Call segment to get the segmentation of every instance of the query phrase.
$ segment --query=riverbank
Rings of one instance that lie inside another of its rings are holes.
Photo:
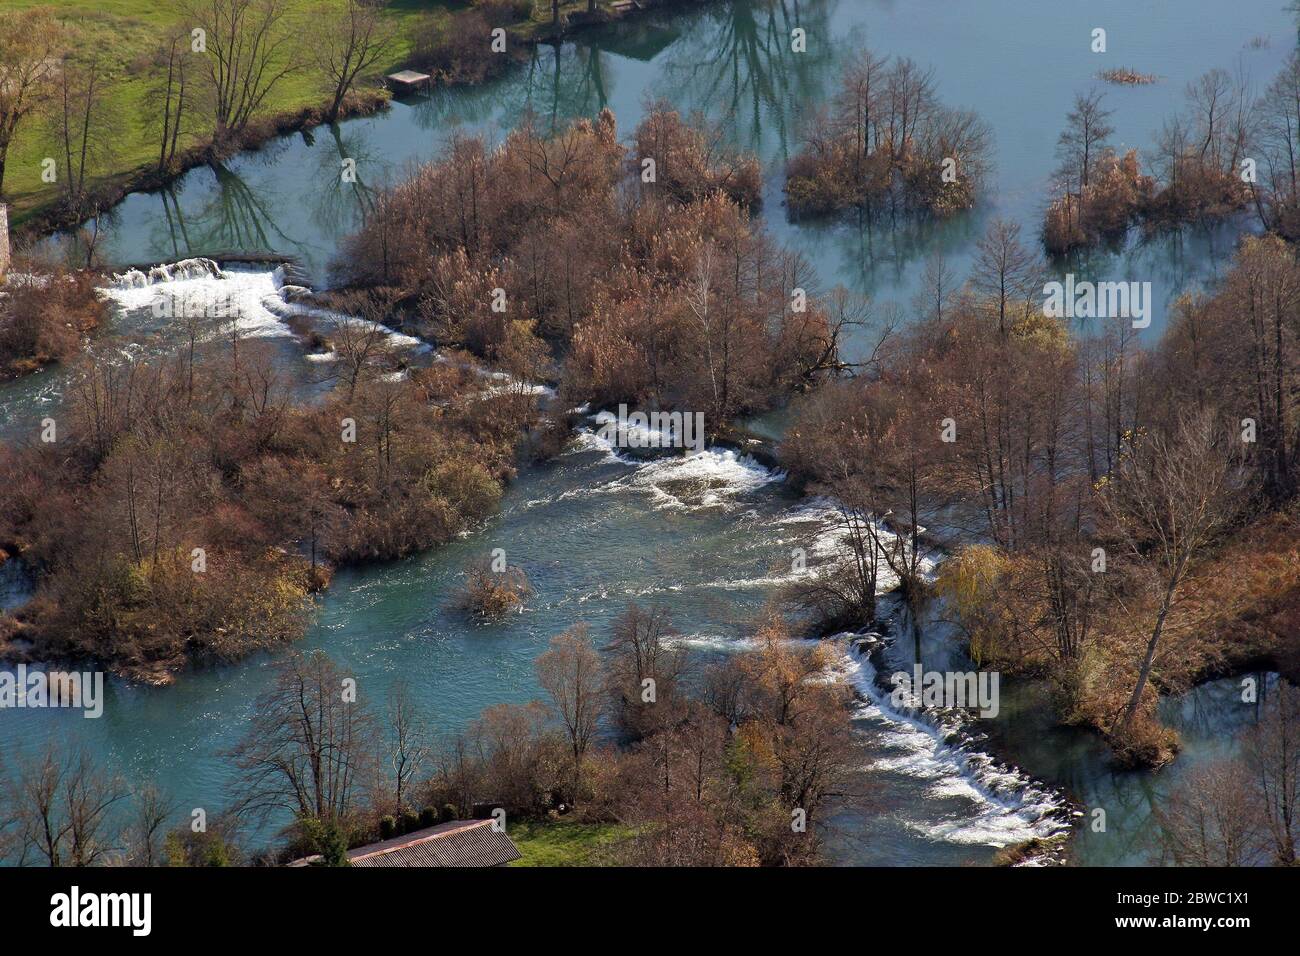
[[[256,152],[279,136],[309,131],[328,122],[325,107],[311,106],[255,120],[219,149],[211,141],[193,146],[178,154],[168,168],[161,170],[149,165],[107,176],[89,188],[79,208],[70,209],[58,198],[47,200],[25,211],[18,205],[13,230],[15,245],[21,248],[56,233],[75,231],[86,221],[85,209],[109,210],[132,193],[149,193],[167,188],[193,169],[220,164],[225,159],[240,152]],[[390,95],[385,91],[370,91],[350,96],[341,109],[337,119],[342,120],[372,115],[388,106]]]
[[[88,219],[88,211],[108,211],[130,193],[164,190],[195,168],[223,162],[239,152],[256,152],[279,136],[310,131],[326,123],[368,116],[387,107],[393,95],[384,87],[357,86],[347,94],[334,120],[328,117],[328,102],[310,91],[313,80],[291,73],[286,84],[268,98],[265,115],[256,115],[237,134],[220,143],[187,131],[181,140],[187,144],[161,166],[156,159],[156,146],[136,140],[144,134],[125,122],[113,133],[114,146],[102,152],[135,165],[94,173],[77,207],[69,208],[56,185],[39,185],[35,178],[42,153],[58,152],[52,145],[36,146],[32,126],[21,128],[11,149],[9,166],[14,184],[4,190],[11,204],[11,225],[16,243],[26,246],[56,233],[74,231]],[[562,42],[587,30],[654,10],[695,4],[695,0],[644,0],[615,8],[613,0],[599,0],[596,10],[588,10],[588,0],[567,0],[560,4],[561,26],[540,17],[540,7],[527,19],[511,22],[504,17],[519,4],[498,3],[460,10],[439,1],[422,10],[395,1],[384,7],[383,14],[395,31],[392,57],[364,80],[371,82],[386,74],[413,67],[434,70],[431,82],[441,87],[473,86],[495,77],[535,44]],[[508,34],[508,46],[504,56],[492,58],[486,68],[460,71],[454,63],[441,70],[421,61],[435,53],[421,53],[421,37],[437,31],[445,34],[444,44],[464,43],[473,37],[457,38],[458,17],[480,15],[472,26],[484,29],[483,45],[492,42],[485,29],[500,22]],[[166,30],[160,9],[121,10],[91,18],[96,26],[89,34],[97,37],[99,28],[113,25],[118,34],[117,48],[123,35],[134,37],[125,48],[144,50],[145,22],[150,30]],[[138,64],[124,65],[126,88],[113,96],[113,109],[122,117],[128,117],[147,96],[145,89],[152,77],[137,74]],[[20,8],[40,6],[42,0],[21,0]]]

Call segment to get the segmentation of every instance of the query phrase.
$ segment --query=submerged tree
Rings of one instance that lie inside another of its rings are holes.
[[[802,150],[787,164],[786,196],[792,215],[827,215],[853,208],[871,211],[887,208],[946,216],[971,207],[988,172],[991,133],[987,125],[974,113],[950,108],[940,102],[934,88],[933,73],[905,57],[891,61],[861,49],[845,69],[839,94],[807,124]]]
[[[1297,858],[1297,844],[1300,840],[1300,690],[1280,679],[1275,687],[1266,697],[1261,718],[1245,735],[1245,770],[1251,784],[1246,790],[1252,797],[1253,821],[1262,824],[1264,841],[1275,864],[1293,867]]]

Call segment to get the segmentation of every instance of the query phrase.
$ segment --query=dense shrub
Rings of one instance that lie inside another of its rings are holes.
[[[1129,228],[1151,204],[1154,190],[1153,180],[1140,172],[1136,151],[1131,150],[1121,158],[1108,150],[1100,157],[1092,171],[1090,182],[1077,193],[1065,193],[1053,201],[1047,210],[1043,233],[1044,246],[1050,254],[1060,254],[1095,245],[1121,243]]]
[[[35,274],[12,274],[7,284],[0,286],[0,379],[29,371],[49,362],[67,360],[79,352],[83,339],[97,328],[106,317],[108,306],[96,291],[96,275],[82,271],[74,273],[55,272]]]
[[[456,600],[457,606],[474,617],[483,620],[498,620],[513,612],[522,610],[524,603],[532,593],[532,589],[523,570],[515,567],[505,567],[500,570],[494,570],[490,562],[484,560],[475,563],[467,571],[465,584]]]
[[[38,577],[38,599],[20,613],[39,655],[95,656],[121,671],[156,681],[193,660],[225,660],[295,639],[303,632],[306,594],[328,581],[330,565],[357,560],[394,558],[450,540],[481,521],[496,507],[527,412],[503,399],[480,397],[481,381],[417,376],[395,381],[367,365],[353,384],[314,406],[293,407],[271,371],[273,359],[245,341],[236,361],[189,365],[188,357],[137,363],[125,370],[100,357],[75,370],[58,443],[0,450],[0,473],[6,482],[0,540],[12,543]],[[355,422],[356,441],[343,440],[340,422]]]
[[[762,186],[761,167],[755,155],[740,153],[728,144],[721,129],[708,123],[702,116],[692,116],[689,123],[663,102],[654,105],[636,131],[629,161],[643,188],[666,190],[677,201],[687,203],[705,198],[718,190],[740,206],[755,207],[760,202]],[[654,174],[652,182],[646,183],[647,160],[652,161]]]
[[[872,211],[885,205],[944,217],[972,207],[988,172],[990,131],[974,113],[945,107],[934,92],[932,76],[906,57],[890,61],[864,50],[849,60],[841,79],[841,88],[829,106],[810,117],[798,153],[787,163],[785,191],[789,213],[796,217],[826,216],[854,208]]]
[[[561,391],[569,407],[592,403],[703,411],[710,434],[720,434],[739,413],[768,408],[830,373],[838,363],[838,336],[846,325],[833,323],[827,301],[813,297],[803,312],[789,308],[793,288],[812,286],[813,271],[799,255],[778,247],[745,207],[758,199],[760,178],[754,162],[723,146],[715,131],[694,128],[669,111],[655,108],[635,133],[631,160],[618,142],[615,119],[608,110],[546,136],[526,123],[492,151],[480,140],[455,139],[438,162],[425,165],[384,197],[334,265],[341,281],[400,288],[404,296],[418,301],[420,331],[446,346],[459,346],[528,382],[554,372],[550,355],[561,356]],[[656,153],[656,182],[642,183],[637,156]]]
[[[452,13],[446,23],[431,17],[418,29],[412,55],[414,65],[435,77],[435,83],[474,84],[500,74],[523,55],[522,44],[509,42],[506,53],[492,52],[492,31],[521,19],[523,1],[492,0]]]

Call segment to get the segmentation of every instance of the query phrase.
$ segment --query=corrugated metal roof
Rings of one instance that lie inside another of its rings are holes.
[[[486,867],[499,866],[518,858],[522,855],[506,833],[495,831],[490,820],[455,821],[414,832],[390,840],[349,851],[348,856],[351,866],[372,867]]]

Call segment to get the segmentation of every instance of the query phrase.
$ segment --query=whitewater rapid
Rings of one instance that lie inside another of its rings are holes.
[[[311,290],[287,282],[284,265],[269,269],[248,265],[223,266],[208,258],[192,258],[143,270],[133,269],[114,275],[101,292],[106,298],[126,310],[150,310],[163,317],[174,315],[208,316],[229,321],[209,331],[209,338],[229,333],[232,326],[244,338],[292,337],[295,333],[288,323],[291,319],[303,318],[327,332],[348,324],[361,330],[382,329],[389,347],[430,352],[430,346],[418,339],[361,318],[300,301]],[[309,353],[304,358],[315,363],[338,360],[335,352]]]
[[[835,503],[822,498],[781,501],[785,475],[736,450],[715,447],[689,453],[645,457],[628,454],[606,426],[612,417],[598,412],[579,430],[561,459],[582,459],[592,466],[591,480],[551,495],[528,498],[513,508],[548,510],[562,503],[594,511],[589,520],[593,530],[623,509],[664,513],[663,520],[680,523],[720,518],[728,527],[745,529],[740,541],[728,547],[753,550],[753,563],[775,554],[780,558],[761,574],[734,574],[724,568],[687,575],[680,570],[657,579],[640,579],[623,567],[609,568],[609,584],[563,596],[557,603],[577,610],[608,600],[661,599],[749,593],[751,602],[765,593],[825,572],[843,550],[845,533]],[[854,725],[863,732],[863,770],[877,780],[902,779],[921,785],[930,801],[903,814],[901,823],[920,840],[948,844],[1002,847],[1068,830],[1068,805],[1060,795],[983,751],[955,714],[894,709],[878,683],[876,663],[847,635],[834,641],[840,652],[839,672],[858,694]],[[361,320],[303,302],[310,291],[286,282],[283,268],[223,268],[212,260],[196,259],[118,275],[102,292],[126,310],[153,309],[163,296],[199,309],[226,302],[241,335],[251,337],[294,336],[290,321],[301,318],[324,327]],[[685,646],[708,653],[729,653],[752,644],[738,635],[691,631],[678,638]],[[490,374],[484,397],[520,387],[500,373]],[[429,349],[419,340],[386,330],[394,347]],[[309,362],[331,362],[337,356],[324,352],[304,355]],[[882,594],[898,582],[885,570],[879,583]],[[808,559],[801,567],[785,559],[798,548]],[[533,393],[549,397],[555,393],[544,386],[527,386]],[[935,566],[927,559],[921,569],[928,576]],[[657,542],[646,540],[643,549],[653,550]]]
[[[882,743],[889,753],[874,760],[870,766],[877,771],[897,773],[921,779],[935,795],[965,797],[974,809],[969,817],[924,824],[913,820],[908,824],[927,837],[963,843],[1002,847],[1031,840],[1051,837],[1069,830],[1070,805],[1063,796],[1015,768],[1000,762],[974,745],[968,722],[955,714],[927,709],[895,708],[879,683],[877,669],[865,650],[846,642],[844,674],[863,699],[855,716],[876,726]]]
[[[907,818],[903,824],[923,839],[958,844],[1002,847],[1061,834],[1070,828],[1070,806],[1064,796],[978,748],[974,731],[957,713],[894,708],[877,682],[877,669],[868,652],[860,650],[859,635],[842,635],[830,639],[840,651],[839,672],[860,698],[854,713],[855,723],[872,741],[865,769],[876,776],[899,775],[920,783],[937,802],[956,802],[963,810],[926,819]],[[629,455],[609,435],[613,415],[602,413],[589,417],[590,425],[579,430],[566,455],[595,457],[596,462],[623,468],[590,487],[549,498],[529,499],[526,508],[544,507],[572,497],[634,496],[652,510],[686,514],[721,511],[737,521],[751,517],[754,497],[783,485],[786,475],[740,453],[722,448],[648,458]],[[764,544],[788,551],[800,547],[808,560],[800,570],[786,565],[753,577],[715,576],[622,588],[627,599],[679,596],[685,592],[771,590],[825,573],[843,549],[847,532],[833,500],[813,498],[791,503],[777,514],[754,521],[763,528]],[[704,652],[728,653],[754,646],[752,641],[726,634],[686,633],[675,639],[683,646]],[[897,585],[897,578],[883,567],[878,586],[883,597]],[[577,597],[576,604],[619,596],[604,588]],[[923,577],[932,578],[936,563],[927,556],[919,563]]]

